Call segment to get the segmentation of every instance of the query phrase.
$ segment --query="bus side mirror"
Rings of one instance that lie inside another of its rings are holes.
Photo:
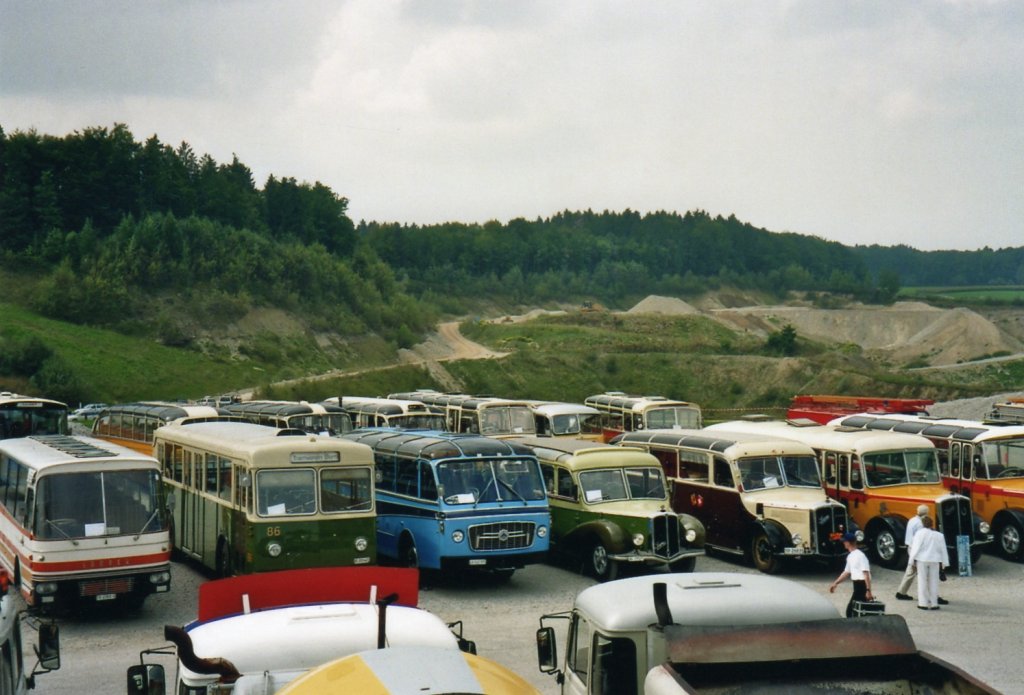
[[[557,646],[553,627],[543,627],[538,629],[536,636],[539,670],[545,673],[552,673],[557,671]]]
[[[127,669],[127,695],[165,695],[166,685],[164,665],[159,664],[136,664]]]
[[[59,627],[54,623],[41,623],[38,629],[39,642],[36,651],[39,662],[39,666],[46,671],[56,670],[60,668],[60,658]]]

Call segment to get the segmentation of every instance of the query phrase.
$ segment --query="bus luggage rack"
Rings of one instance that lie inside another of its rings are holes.
[[[131,592],[134,587],[134,577],[122,577],[124,578],[101,579],[83,581],[79,583],[79,596],[84,597],[89,597],[112,594],[122,594]]]
[[[483,524],[469,527],[469,533],[471,546],[474,551],[493,551],[528,548],[532,545],[535,527],[535,522],[498,522],[500,523]]]

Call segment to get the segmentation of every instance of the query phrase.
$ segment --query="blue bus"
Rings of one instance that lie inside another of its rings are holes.
[[[378,555],[382,558],[389,558],[407,566],[446,571],[468,569],[485,570],[502,579],[510,578],[516,569],[544,559],[549,547],[550,514],[539,463],[530,449],[515,441],[437,431],[387,429],[361,429],[342,436],[373,448],[376,468],[377,524]]]

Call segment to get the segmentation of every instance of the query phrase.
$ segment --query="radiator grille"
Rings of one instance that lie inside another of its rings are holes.
[[[651,527],[652,551],[655,556],[668,559],[675,556],[681,548],[680,531],[680,526],[676,515],[664,514],[656,516],[651,519]]]
[[[469,532],[471,547],[474,551],[495,551],[528,548],[532,546],[535,528],[535,522],[514,522],[510,521],[476,525],[469,528]]]
[[[965,497],[952,497],[939,501],[939,509],[938,530],[944,535],[948,547],[957,547],[957,535],[965,535],[974,540],[973,525],[973,516],[969,499]]]
[[[79,595],[82,597],[88,597],[106,594],[119,594],[130,593],[134,587],[134,577],[123,577],[119,578],[100,579],[83,581],[79,583]]]
[[[843,554],[845,550],[840,541],[841,535],[849,529],[849,524],[845,507],[836,505],[821,506],[814,511],[815,533],[815,542],[817,552],[822,555],[831,556]]]

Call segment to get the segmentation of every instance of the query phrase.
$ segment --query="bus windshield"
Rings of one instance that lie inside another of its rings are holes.
[[[1024,478],[1024,439],[1000,439],[1002,440],[988,441],[984,442],[982,452],[983,469],[976,472],[979,477],[987,473],[987,478]]]
[[[311,515],[318,512],[327,513],[366,511],[372,509],[372,491],[369,468],[326,468],[321,470],[318,502],[316,472],[312,469],[271,469],[258,471],[256,477],[259,516],[278,516]]]
[[[34,533],[37,538],[47,540],[101,536],[107,536],[157,532],[165,529],[158,504],[159,476],[156,470],[129,470],[125,471],[60,473],[41,477],[37,487]]]
[[[552,418],[552,432],[554,435],[585,434],[597,434],[601,432],[600,417],[599,413],[588,414],[586,413],[581,414],[571,413],[573,414],[555,415]]]
[[[665,499],[666,495],[663,472],[660,468],[646,466],[630,468],[620,468],[584,471],[578,474],[585,501],[589,503],[616,501],[631,499]]]
[[[41,434],[68,434],[67,409],[63,406],[30,402],[11,404],[0,408],[0,439],[15,438]]]
[[[497,502],[514,500],[531,501],[544,500],[546,495],[539,468],[533,461],[520,459],[486,460],[454,460],[442,462],[437,466],[440,493],[446,504],[473,504],[481,502]]]
[[[676,428],[695,429],[701,426],[700,420],[701,416],[699,409],[684,407],[653,408],[646,413],[647,429],[671,429]]]
[[[480,415],[481,425],[481,434],[485,435],[502,434],[530,434],[535,433],[535,424],[532,412],[526,406],[491,406],[481,410]]]
[[[936,457],[934,450],[909,450],[866,454],[862,456],[867,484],[872,487],[913,483],[936,483],[940,481]]]
[[[786,486],[821,488],[821,482],[815,458],[811,456],[770,456],[768,457],[754,457],[738,459],[737,463],[744,492]]]
[[[444,416],[439,414],[432,414],[418,413],[398,416],[392,416],[388,418],[388,426],[406,429],[422,429],[444,431],[447,426]]]

